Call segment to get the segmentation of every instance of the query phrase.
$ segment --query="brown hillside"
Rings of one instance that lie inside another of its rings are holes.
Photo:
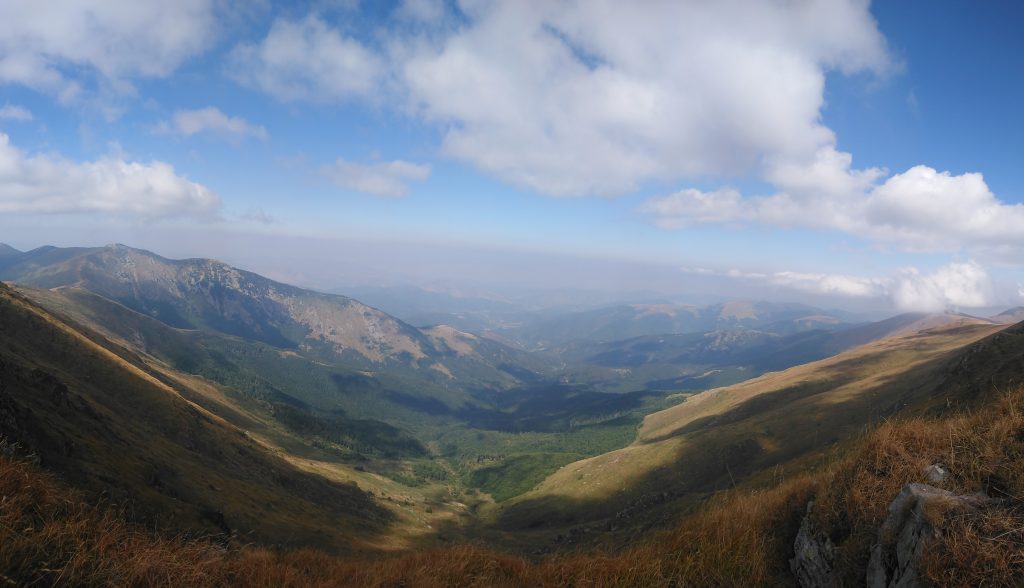
[[[302,471],[271,453],[247,433],[181,395],[199,397],[203,391],[187,390],[148,368],[139,357],[79,327],[65,323],[0,284],[0,436],[33,452],[45,466],[86,491],[89,498],[118,505],[133,519],[161,529],[208,533],[288,545],[318,545],[334,549],[352,549],[384,530],[392,515],[352,484],[335,483]]]

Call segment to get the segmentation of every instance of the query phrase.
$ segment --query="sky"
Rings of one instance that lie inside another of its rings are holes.
[[[1024,39],[1017,31],[1024,5],[1009,0],[864,2],[860,0],[689,0],[666,2],[441,0],[266,2],[237,0],[0,2],[0,240],[20,249],[121,242],[172,257],[214,257],[282,280],[319,288],[398,283],[498,294],[513,288],[596,290],[626,296],[762,298],[801,300],[842,308],[974,312],[1024,304],[1024,115]]]

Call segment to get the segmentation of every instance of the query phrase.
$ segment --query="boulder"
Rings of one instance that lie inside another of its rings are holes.
[[[986,497],[956,495],[951,492],[925,484],[907,484],[888,507],[888,516],[879,530],[878,541],[872,551],[867,570],[867,587],[872,588],[912,588],[924,586],[919,574],[921,557],[927,544],[941,537],[941,529],[937,529],[928,518],[927,513],[945,513],[952,509],[975,509]]]
[[[949,476],[949,471],[941,464],[933,464],[925,468],[924,472],[927,480],[930,484],[939,484],[946,481]]]
[[[813,523],[810,514],[814,504],[813,500],[807,504],[807,511],[803,519],[794,544],[794,556],[790,561],[790,568],[800,586],[804,588],[814,588],[831,586],[836,548],[830,538]]]

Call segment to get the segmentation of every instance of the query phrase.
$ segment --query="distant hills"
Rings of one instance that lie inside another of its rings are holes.
[[[804,305],[746,301],[738,301],[702,306],[667,304],[645,304],[623,305],[548,318],[514,332],[516,337],[542,347],[565,344],[574,341],[614,341],[649,335],[678,334],[740,329],[758,329],[780,334],[784,334],[808,330],[838,328],[849,321],[841,313],[825,311]]]
[[[1005,324],[1012,324],[1024,321],[1024,307],[1016,307],[1007,310],[999,314],[992,317],[994,321]]]
[[[520,379],[502,370],[502,365],[516,363],[518,373],[545,368],[542,361],[495,342],[450,329],[424,331],[350,298],[292,287],[209,259],[169,260],[149,252],[120,245],[97,248],[64,248],[44,247],[23,253],[13,253],[0,259],[0,278],[39,288],[80,288],[104,297],[175,328],[203,330],[238,337],[314,357],[327,357],[354,368],[411,372],[441,385],[506,387],[518,384]]]

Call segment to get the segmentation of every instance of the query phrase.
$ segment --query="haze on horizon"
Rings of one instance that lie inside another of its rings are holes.
[[[408,283],[474,295],[560,289],[606,293],[609,299],[766,298],[861,310],[999,309],[1024,303],[1024,183],[1019,172],[1024,102],[1024,42],[1015,30],[1024,9],[1012,3],[823,1],[808,3],[746,1],[649,3],[444,1],[259,3],[194,0],[171,3],[69,1],[46,5],[17,0],[0,5],[0,239],[23,250],[45,245],[94,246],[119,241],[170,257],[213,257],[285,281],[323,289]]]

